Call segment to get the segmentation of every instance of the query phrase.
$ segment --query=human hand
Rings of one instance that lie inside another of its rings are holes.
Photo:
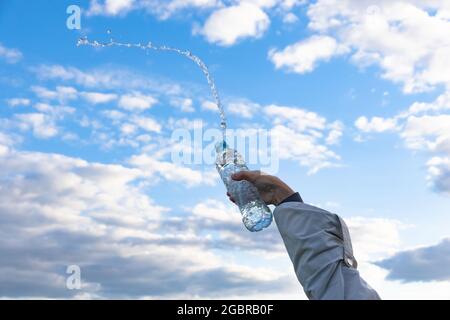
[[[282,201],[294,193],[294,192],[290,187],[277,177],[263,173],[258,170],[256,171],[241,171],[236,173],[232,175],[231,179],[238,181],[244,180],[248,181],[254,185],[257,189],[262,199],[266,204],[270,204],[277,205]],[[229,193],[227,194],[231,201],[235,203],[235,201]]]

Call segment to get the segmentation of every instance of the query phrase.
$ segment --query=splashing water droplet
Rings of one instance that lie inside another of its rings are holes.
[[[89,41],[87,37],[81,37],[77,42],[76,46],[89,46],[96,47],[115,46],[131,48],[132,47],[139,48],[145,50],[147,54],[149,49],[157,51],[164,51],[173,52],[183,56],[189,59],[195,63],[202,71],[206,78],[211,91],[212,95],[219,110],[221,120],[220,125],[222,132],[222,136],[224,143],[225,141],[227,124],[226,123],[226,119],[225,112],[218,93],[216,86],[207,66],[199,57],[193,54],[188,50],[181,50],[176,48],[170,47],[164,45],[160,46],[155,46],[149,41],[145,46],[141,43],[136,44],[116,42],[111,38],[109,43],[101,43],[97,41]],[[106,33],[111,34],[111,30],[108,29]]]

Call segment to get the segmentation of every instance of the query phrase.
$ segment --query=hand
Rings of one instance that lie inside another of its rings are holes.
[[[257,189],[262,199],[266,204],[270,204],[277,205],[282,201],[294,193],[292,189],[277,177],[262,173],[259,171],[240,171],[240,172],[233,174],[231,178],[237,181],[245,180],[251,182]],[[231,201],[235,203],[235,201],[228,192],[227,194]]]

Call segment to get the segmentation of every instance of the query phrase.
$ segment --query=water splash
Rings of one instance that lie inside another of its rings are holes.
[[[225,141],[227,124],[226,123],[226,118],[223,106],[214,81],[205,63],[197,56],[188,50],[183,50],[176,48],[163,45],[159,46],[155,45],[150,42],[145,44],[139,43],[125,43],[116,41],[110,38],[109,42],[100,42],[96,40],[89,40],[87,36],[80,38],[77,42],[77,46],[89,46],[102,48],[115,46],[119,47],[134,48],[145,50],[149,50],[173,52],[183,56],[194,62],[202,71],[206,78],[212,94],[219,111],[221,120],[220,126],[222,130],[223,141]],[[107,30],[108,35],[112,34],[111,30]]]

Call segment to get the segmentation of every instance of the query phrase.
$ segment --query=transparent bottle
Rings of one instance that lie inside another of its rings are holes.
[[[231,175],[240,171],[249,171],[242,156],[236,151],[228,147],[225,141],[220,141],[215,145],[217,154],[216,163],[216,167],[227,189],[227,190],[234,199],[239,208],[242,215],[242,219],[245,226],[248,230],[254,232],[259,231],[269,226],[272,221],[272,213],[268,206],[262,200],[255,186],[251,183],[244,180],[240,181],[236,181],[231,178]]]

